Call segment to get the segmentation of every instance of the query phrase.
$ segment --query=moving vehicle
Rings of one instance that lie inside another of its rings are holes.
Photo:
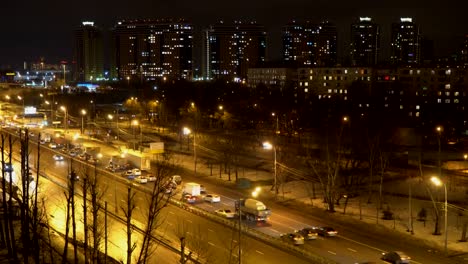
[[[200,191],[200,184],[192,182],[190,182],[185,184],[183,190],[183,194],[190,194],[192,196],[199,196],[201,192]]]
[[[136,168],[132,169],[132,171],[133,175],[138,176],[142,175],[141,174],[141,170],[137,168]]]
[[[396,264],[410,263],[411,258],[405,253],[401,251],[391,251],[393,252],[382,253],[382,255],[381,259],[387,262],[393,263]]]
[[[123,175],[124,176],[128,178],[129,179],[134,179],[135,177],[135,175],[134,175],[132,170],[128,170],[124,172]]]
[[[321,227],[317,228],[318,235],[332,237],[337,235],[339,233],[336,230],[331,227]]]
[[[263,221],[263,222],[267,221],[269,217],[271,214],[271,210],[266,207],[262,202],[254,199],[249,198],[247,199],[239,199],[241,200],[235,202],[235,206],[237,214],[240,214],[241,216],[245,216],[247,220],[252,221]]]
[[[147,177],[149,182],[155,182],[157,180],[155,176],[151,174],[147,174],[146,177]]]
[[[193,204],[194,203],[197,201],[197,197],[195,196],[193,196],[189,194],[185,194],[183,197],[183,199],[185,202]]]
[[[315,228],[303,228],[302,230],[298,231],[301,235],[303,235],[305,239],[309,240],[313,240],[317,239],[318,235],[317,229]]]
[[[54,160],[57,161],[63,161],[64,159],[64,157],[63,156],[58,154],[54,154],[53,157]]]
[[[144,176],[140,176],[142,175],[138,176],[135,178],[135,181],[141,184],[143,184],[148,182],[148,178]]]
[[[180,185],[182,182],[182,177],[178,175],[173,175],[172,177],[172,181],[173,181],[178,185]]]
[[[288,240],[292,242],[293,242],[294,245],[303,245],[304,243],[304,238],[301,234],[297,233],[289,233],[287,234],[281,234],[280,237],[284,240]]]
[[[235,218],[235,213],[232,211],[228,209],[217,209],[216,211],[215,209],[215,214],[220,215],[218,216],[222,216],[229,219],[234,218]]]
[[[57,148],[57,144],[52,142],[51,143],[50,142],[48,146],[50,147],[48,148],[56,149]]]
[[[215,194],[206,194],[208,195],[204,196],[204,200],[208,202],[214,203],[216,202],[220,202],[220,196]]]

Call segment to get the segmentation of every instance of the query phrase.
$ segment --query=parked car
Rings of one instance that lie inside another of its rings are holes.
[[[138,176],[142,175],[141,174],[141,170],[137,168],[136,168],[132,169],[132,171],[133,175]]]
[[[391,251],[393,252],[382,253],[382,255],[381,259],[387,262],[393,263],[396,264],[410,263],[411,258],[405,253],[401,251]]]
[[[54,160],[57,161],[63,161],[64,159],[64,157],[63,156],[58,154],[54,154],[53,157]]]
[[[208,194],[204,196],[204,200],[208,202],[214,203],[216,202],[220,202],[220,196],[215,194]]]
[[[235,216],[236,214],[232,211],[228,209],[217,209],[216,211],[215,209],[215,214],[220,215],[218,216],[222,216],[226,218],[235,218]]]
[[[301,234],[297,233],[286,233],[288,234],[283,234],[279,236],[284,240],[290,241],[293,242],[294,245],[303,245],[304,243],[304,238]]]
[[[80,179],[79,175],[76,173],[70,173],[68,176],[69,179],[72,180],[72,174],[74,176],[74,180],[77,181],[81,180]]]
[[[331,227],[318,227],[317,230],[318,234],[322,236],[332,237],[337,235],[339,233],[336,230]]]
[[[315,228],[304,228],[298,232],[302,235],[303,235],[306,240],[313,240],[317,239],[318,235],[317,229]]]
[[[141,184],[143,184],[148,182],[148,178],[144,176],[140,176],[142,175],[138,176],[135,178],[135,181]]]
[[[51,143],[50,142],[48,146],[50,147],[48,148],[56,149],[57,148],[57,144],[52,142]]]
[[[187,203],[191,203],[192,204],[196,202],[197,201],[197,197],[195,196],[189,195],[191,194],[187,194],[183,196],[183,200],[187,202]]]

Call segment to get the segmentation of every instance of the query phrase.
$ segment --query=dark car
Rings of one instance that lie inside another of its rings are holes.
[[[316,228],[304,228],[298,232],[302,235],[303,235],[306,240],[313,240],[317,239],[318,235],[318,232]]]
[[[296,232],[297,233],[289,233],[280,235],[280,237],[284,240],[290,241],[295,245],[303,245],[304,243],[304,237],[300,234]]]
[[[339,233],[336,230],[331,227],[318,227],[317,230],[318,234],[322,236],[332,237],[337,235]]]
[[[401,251],[391,251],[393,252],[382,253],[382,255],[381,259],[387,262],[397,264],[403,264],[410,263],[411,258],[408,255]]]

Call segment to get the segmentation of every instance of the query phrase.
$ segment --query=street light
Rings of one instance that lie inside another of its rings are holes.
[[[65,106],[61,106],[60,108],[63,112],[64,110],[64,127],[65,133],[67,133],[68,123],[68,112],[66,107]]]
[[[197,160],[196,151],[196,147],[195,134],[193,134],[193,140],[194,158],[194,174],[196,177]],[[183,129],[183,133],[187,138],[187,149],[189,149],[189,136],[192,132],[189,128],[185,127]]]
[[[274,184],[273,186],[275,190],[275,199],[278,193],[277,182],[277,159],[276,146],[272,144],[269,142],[264,142],[263,144],[263,148],[267,150],[269,150],[273,149],[274,155]]]
[[[17,96],[18,100],[22,101],[23,111],[23,126],[25,122],[25,109],[24,98],[19,95]]]
[[[242,231],[241,226],[242,221],[241,204],[241,199],[240,197],[237,206],[239,217],[238,221],[239,219],[238,240],[238,263],[241,264],[242,262],[241,253],[242,255],[241,246],[241,235]],[[260,187],[256,187],[254,191],[251,194],[253,198],[256,198],[259,194],[261,192],[261,188]]]
[[[444,246],[445,250],[445,254],[447,254],[447,230],[447,215],[448,209],[447,192],[447,188],[445,183],[441,181],[438,177],[433,176],[432,178],[431,176],[431,181],[434,185],[439,186],[443,185],[444,186],[445,198],[445,203],[444,207],[445,207],[444,217],[445,219],[444,218],[445,240]]]
[[[81,130],[81,134],[85,133],[84,132],[84,117],[86,114],[87,113],[85,109],[81,109],[82,122],[80,123],[82,123]]]
[[[138,120],[132,120],[132,124],[131,122],[132,125],[134,138],[133,143],[134,141],[133,146],[134,151],[135,149],[135,142],[136,140],[135,127],[139,125],[139,124]]]

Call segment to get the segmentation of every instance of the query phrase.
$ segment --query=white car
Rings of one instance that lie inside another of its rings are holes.
[[[146,177],[147,177],[149,182],[154,182],[158,179],[153,175],[151,174],[147,174]]]
[[[52,142],[51,143],[50,142],[48,146],[53,149],[56,149],[57,148],[57,144]]]
[[[55,154],[54,156],[53,154],[53,159],[56,161],[63,161],[64,159],[65,158],[61,155]]]
[[[133,175],[138,176],[142,175],[141,174],[141,170],[137,168],[136,168],[132,169],[132,171]]]
[[[215,194],[207,194],[204,198],[205,201],[213,203],[218,202],[220,202],[220,196]]]
[[[148,178],[144,176],[139,176],[135,178],[135,181],[141,184],[144,184],[148,182]]]
[[[219,210],[215,210],[215,214],[220,215],[218,216],[222,216],[226,218],[235,218],[236,213],[228,209],[217,209]]]

